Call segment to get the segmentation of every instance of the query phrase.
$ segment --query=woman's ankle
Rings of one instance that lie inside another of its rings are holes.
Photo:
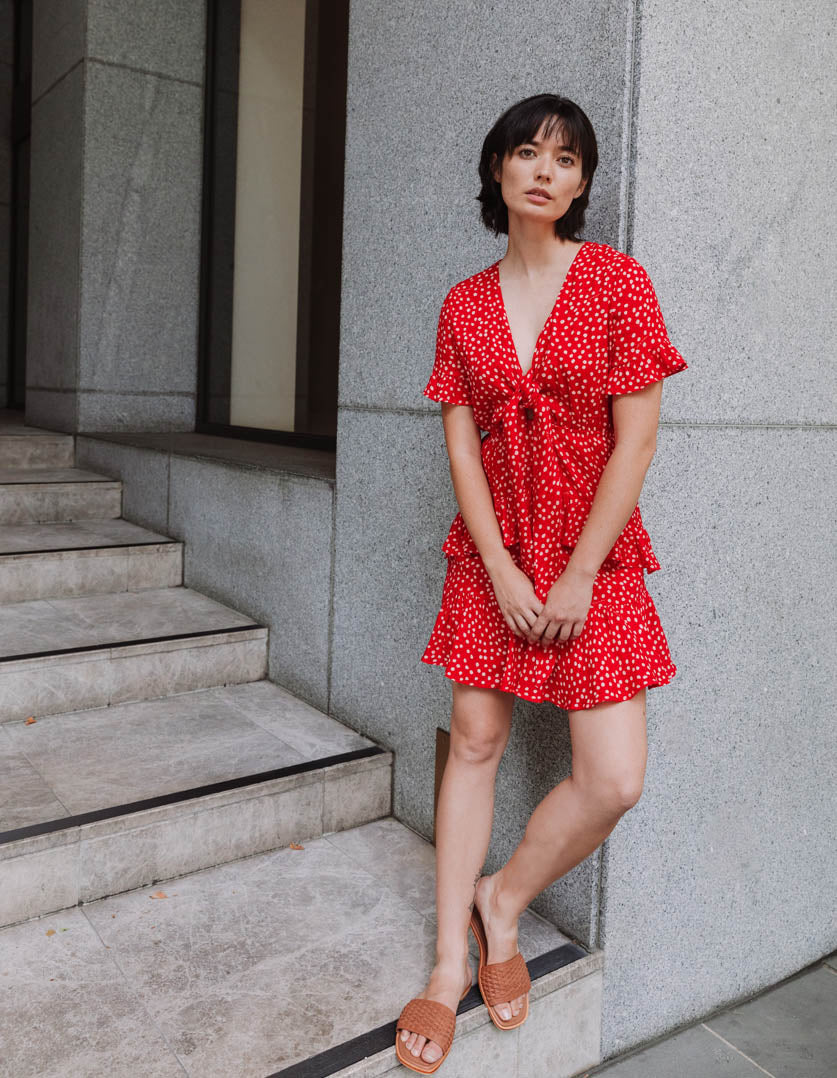
[[[509,889],[508,882],[504,876],[504,869],[502,868],[492,875],[491,907],[498,914],[501,919],[516,923],[522,911],[513,891]]]
[[[441,970],[454,972],[460,970],[468,961],[469,952],[467,947],[461,950],[453,950],[447,949],[443,951],[437,950],[436,957],[435,968]]]

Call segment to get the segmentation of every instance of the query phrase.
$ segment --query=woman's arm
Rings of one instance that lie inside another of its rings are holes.
[[[594,576],[626,525],[638,501],[647,471],[655,453],[663,383],[661,379],[640,390],[612,397],[612,405],[615,447],[601,475],[588,516],[566,568]]]
[[[659,380],[637,391],[613,396],[612,401],[615,446],[602,472],[587,519],[565,569],[550,590],[542,611],[532,628],[532,634],[547,643],[557,638],[562,641],[581,634],[592,599],[593,581],[602,563],[626,525],[637,503],[647,471],[655,452],[663,381]]]
[[[462,517],[487,569],[512,559],[504,545],[500,526],[494,509],[492,495],[482,463],[480,434],[471,407],[443,403],[441,409],[453,487]]]
[[[480,433],[470,406],[442,403],[442,415],[453,486],[462,517],[491,579],[499,605],[508,626],[517,635],[532,639],[531,628],[543,606],[536,596],[531,580],[517,566],[503,543],[503,537],[494,507],[492,495],[482,462]]]

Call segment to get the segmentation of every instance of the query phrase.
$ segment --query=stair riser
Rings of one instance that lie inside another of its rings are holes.
[[[182,543],[91,549],[82,549],[19,555],[0,555],[0,602],[7,603],[48,598],[59,598],[178,586],[182,584]]]
[[[260,680],[267,674],[267,629],[257,628],[228,634],[98,649],[0,664],[0,722],[12,721],[126,702],[156,698],[202,688]]]
[[[0,468],[51,468],[74,467],[74,440],[72,436],[57,438],[34,436],[0,436]]]
[[[529,1016],[519,1028],[509,1031],[498,1030],[491,1021],[484,1003],[457,1016],[454,1040],[449,1054],[439,1072],[447,1078],[473,1078],[491,1073],[506,1078],[581,1078],[587,1070],[601,1063],[601,1023],[603,992],[602,951],[532,979]],[[394,1037],[392,1045],[344,1068],[330,1071],[332,1078],[377,1078],[381,1075],[405,1075],[408,1071],[395,1056]]]
[[[58,832],[21,840],[0,846],[0,925],[8,925],[85,902],[282,847],[391,815],[392,753],[369,760],[352,761],[259,784],[79,826],[68,832]]]
[[[114,519],[121,516],[121,481],[116,480],[112,483],[100,482],[73,482],[38,485],[18,484],[7,484],[0,486],[0,524],[48,522],[97,519]]]

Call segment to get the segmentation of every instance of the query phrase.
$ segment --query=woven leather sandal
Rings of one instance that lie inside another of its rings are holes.
[[[449,1053],[453,1040],[456,1022],[456,1013],[440,1002],[416,997],[408,1002],[402,1010],[396,1024],[396,1054],[400,1062],[414,1071],[424,1074],[433,1073],[440,1067]],[[415,1056],[406,1048],[399,1035],[401,1029],[407,1029],[437,1043],[442,1049],[443,1053],[438,1060],[431,1063],[421,1058],[421,1054]],[[472,986],[470,981],[460,998],[460,1002],[465,998]]]
[[[529,999],[527,995],[520,1012],[509,1020],[504,1019],[495,1011],[494,1006],[503,1002],[508,1002],[530,991],[531,982],[527,966],[520,951],[510,959],[497,963],[487,964],[488,947],[487,938],[479,909],[474,905],[470,921],[470,926],[478,942],[479,954],[478,984],[491,1019],[498,1028],[505,1030],[513,1029],[523,1024],[529,1013]]]

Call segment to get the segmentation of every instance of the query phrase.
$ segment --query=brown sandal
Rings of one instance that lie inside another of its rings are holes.
[[[479,909],[474,905],[470,921],[470,927],[478,942],[479,956],[478,984],[491,1019],[498,1028],[506,1030],[513,1029],[523,1024],[529,1013],[529,1000],[527,995],[520,1013],[508,1020],[504,1019],[494,1010],[494,1006],[502,1002],[508,1002],[529,992],[532,984],[525,961],[520,951],[510,959],[496,963],[487,964],[488,947],[487,938]]]
[[[449,1007],[437,1001],[415,997],[405,1005],[396,1023],[396,1055],[401,1063],[418,1073],[427,1074],[435,1072],[445,1060],[452,1045],[456,1022],[456,1014]],[[421,1054],[414,1056],[404,1045],[399,1035],[400,1029],[407,1029],[435,1042],[442,1048],[443,1052],[439,1059],[431,1063],[422,1059]],[[465,998],[472,986],[470,981],[460,998],[460,1002]]]

